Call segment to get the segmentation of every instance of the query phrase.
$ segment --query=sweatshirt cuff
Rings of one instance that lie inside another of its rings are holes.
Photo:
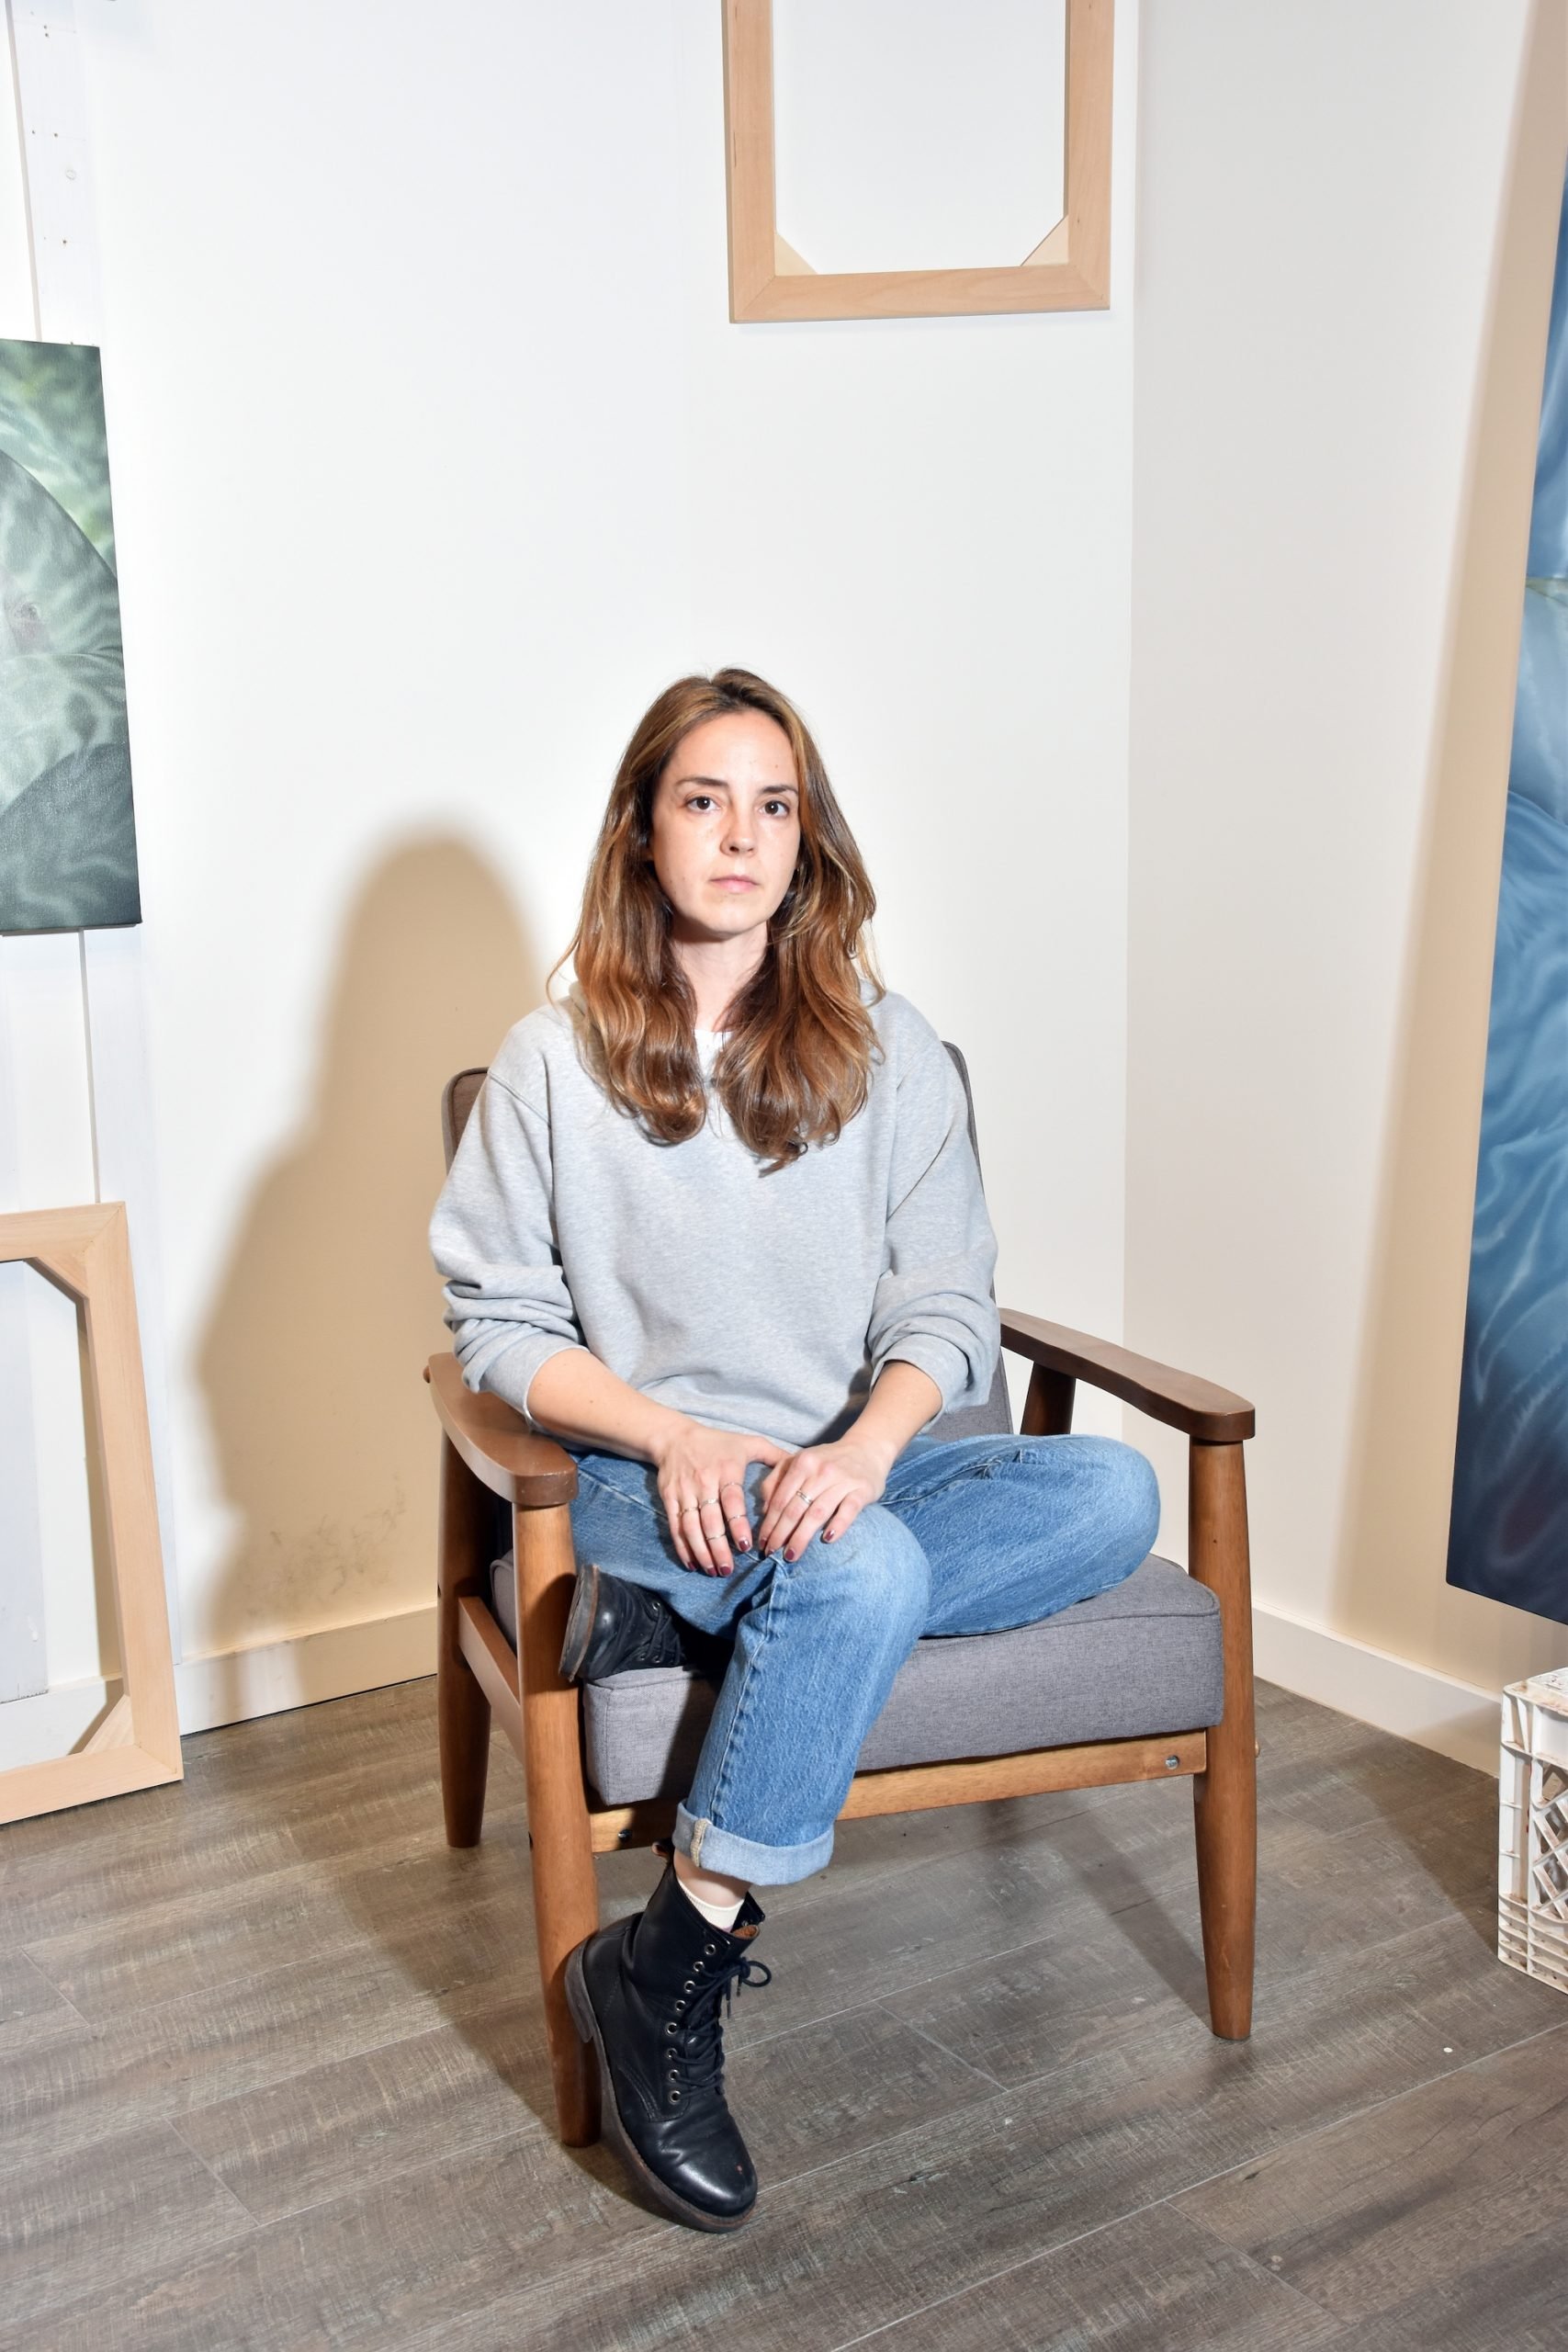
[[[571,1348],[581,1348],[584,1343],[558,1335],[537,1335],[521,1340],[504,1349],[486,1365],[476,1386],[496,1396],[528,1419],[527,1397],[536,1374],[550,1358]]]
[[[970,1365],[967,1354],[957,1344],[930,1333],[920,1333],[894,1342],[876,1369],[877,1378],[889,1362],[901,1361],[910,1363],[929,1376],[938,1387],[942,1401],[931,1419],[948,1410],[964,1396],[970,1384]]]

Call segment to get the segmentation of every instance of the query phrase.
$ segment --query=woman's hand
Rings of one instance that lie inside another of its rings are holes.
[[[774,1468],[762,1482],[763,1515],[758,1536],[758,1548],[764,1553],[782,1546],[787,1560],[795,1560],[820,1528],[824,1542],[836,1540],[866,1505],[880,1498],[897,1451],[879,1440],[852,1436],[795,1452]]]
[[[744,1469],[753,1460],[779,1465],[790,1459],[790,1449],[765,1436],[714,1429],[682,1417],[655,1453],[659,1489],[681,1565],[712,1575],[728,1575],[734,1566],[730,1545],[743,1554],[752,1548],[744,1487]]]

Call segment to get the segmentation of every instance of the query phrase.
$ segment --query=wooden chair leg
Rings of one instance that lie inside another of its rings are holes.
[[[570,1511],[565,1505],[514,1512],[525,1761],[538,1954],[552,2074],[561,2140],[567,2146],[587,2145],[599,2136],[598,2075],[570,2018],[564,1989],[564,1965],[570,1952],[598,1926],[598,1895],[582,1772],[578,1690],[559,1679],[558,1667],[575,1569]]]
[[[1032,1369],[1021,1419],[1021,1435],[1066,1434],[1071,1432],[1077,1381],[1072,1376],[1037,1363]]]
[[[490,1703],[458,1647],[458,1600],[462,1591],[482,1591],[485,1563],[493,1524],[491,1495],[468,1469],[449,1440],[443,1436],[439,1505],[437,1702],[442,1794],[447,1843],[454,1848],[470,1848],[479,1841],[485,1806],[491,1717]]]
[[[1208,1733],[1208,1770],[1193,1778],[1200,1903],[1212,2029],[1222,2039],[1245,2040],[1251,2030],[1256,1908],[1256,1765],[1248,1538],[1243,1446],[1191,1441],[1189,1513],[1190,1572],[1217,1594],[1222,1616],[1225,1698],[1224,1719]]]

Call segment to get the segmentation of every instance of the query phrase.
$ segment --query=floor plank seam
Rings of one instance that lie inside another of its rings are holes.
[[[908,2124],[875,2142],[871,2149],[861,2147],[824,2160],[788,2176],[791,2188],[841,2167],[863,2164],[870,2152],[881,2155],[897,2150],[901,2141],[913,2140],[932,2130],[939,2120],[927,2117]],[[958,2111],[964,2121],[971,2121],[989,2105],[1001,2105],[1018,2097],[1021,2086],[1003,2086],[989,2097]],[[1183,2193],[1186,2188],[1201,2184],[1183,2184]],[[1012,2119],[1003,2118],[1004,2124]]]
[[[188,1991],[167,1994],[157,2002],[141,2003],[101,2016],[85,2016],[84,2021],[91,2030],[110,2032],[131,2022],[157,2018],[161,2011],[174,2011],[196,1998],[220,1994],[227,1996],[264,1984],[269,1979],[300,1972],[302,1964],[299,1960],[287,1960],[200,1989],[196,1995]],[[385,2042],[369,2043],[344,2054],[355,2058],[400,2041],[421,2039],[426,2032],[458,2024],[462,2016],[484,2013],[464,2007],[455,2016],[438,2015],[432,2024],[418,2026],[406,2034],[389,2034]],[[528,1979],[520,1967],[521,1989],[499,1974],[463,1981],[460,1990],[468,1995],[492,1987],[504,1987],[502,2001],[525,1996]],[[452,1987],[425,1988],[405,1976],[410,1990],[434,2001],[446,1997]],[[340,1964],[353,1957],[353,1946],[345,1952],[312,1953],[310,1966],[324,1957]],[[387,1955],[361,1939],[361,1946],[385,1962]]]
[[[1020,1944],[958,1962],[953,1966],[899,1985],[894,1993],[872,1996],[868,2001],[855,2003],[748,2037],[742,2047],[748,2050],[805,2027],[827,2024],[865,2007],[884,2006],[886,2001],[919,1992],[982,1964],[988,1967],[1027,1952],[1051,1939],[1047,1937],[1033,1937]]]
[[[17,1950],[28,1961],[59,2000],[86,2028],[91,2028],[93,2021],[47,1973],[26,1946],[15,1946]]]
[[[257,2212],[230,2183],[222,2183],[230,2196],[239,2203],[254,2227],[264,2231],[282,2227],[311,2215],[325,2212],[346,2199],[362,2199],[368,2190],[407,2182],[452,2161],[513,2140],[523,2143],[538,2138],[543,2128],[542,2120],[535,2116],[529,2125],[508,2127],[457,2144],[445,2146],[439,2154],[378,2173],[373,2182],[351,2181],[330,2195],[263,2215]],[[214,2168],[192,2147],[192,2152],[209,2172]],[[186,2146],[192,2145],[182,2132],[179,2135]],[[222,2176],[214,2172],[214,2177],[222,2180]]]
[[[911,2320],[986,2290],[1038,2263],[1053,2259],[1079,2245],[1168,2206],[1174,2209],[1176,2200],[1256,2159],[1248,2156],[1167,2193],[1108,2216],[1086,2228],[1071,2231],[1055,2243],[1034,2248],[982,2278],[969,2279],[950,2293],[909,2308],[862,2333],[824,2348],[824,2352],[848,2352]],[[551,2285],[558,2299],[570,2303],[575,2281],[581,2278],[585,2284],[603,2277],[604,2256],[588,2256],[552,2275]],[[770,2192],[794,2187],[840,2166],[864,2161],[867,2151],[862,2148],[782,2178],[773,2176],[767,2185]],[[1255,2262],[1243,2249],[1224,2248],[1274,2285],[1285,2289],[1308,2310],[1319,2309],[1299,2291]],[[874,2143],[879,2154],[896,2147],[899,2139],[911,2138],[931,2128],[930,2119]],[[680,2223],[657,2222],[649,2233],[637,2233],[637,2243],[647,2235],[671,2243],[682,2237]],[[514,2290],[509,2290],[467,2317],[478,2317],[506,2303]],[[1174,2216],[1183,2228],[1192,2232],[1199,2228],[1183,2214]],[[637,2201],[623,2190],[628,2204]],[[1005,2088],[999,2095],[1004,2099],[1010,2094]],[[1315,2134],[1294,2135],[1304,2140]],[[1392,2105],[1393,2099],[1373,2105]],[[1280,2145],[1294,2145],[1294,2139]]]
[[[318,2058],[217,2099],[146,2110],[145,2120],[174,2125],[176,2117],[201,2114],[235,2099],[263,2096],[328,2066],[355,2063],[379,2052],[446,2030],[459,2030],[465,2018],[483,2018],[489,2011],[478,2007],[454,2018],[443,2018],[407,2035],[391,2035],[383,2041],[325,2058]],[[0,2180],[40,2158],[39,2150],[30,2146],[8,2154],[0,2142]],[[81,2153],[95,2143],[90,2139],[42,2151],[42,2159]],[[505,1995],[497,2007],[519,1996],[514,1992]],[[546,2129],[543,2119],[536,2116],[536,2129]]]
[[[346,1848],[339,1854],[300,1857],[247,1875],[247,1884],[259,1889],[276,1880],[303,1879],[307,1873],[344,1882],[395,1865],[395,1857],[413,1839],[429,1839],[428,1854],[470,1850],[446,1848],[438,1816],[429,1827],[398,1833],[366,1847]],[[191,1896],[187,1892],[161,1897],[152,1904],[131,1900],[112,1909],[101,1908],[95,1913],[91,1931],[79,1926],[56,1928],[14,1939],[6,1948],[22,1952],[38,1966],[35,1951],[85,1932],[111,1933],[130,1919],[155,1922],[160,1915],[191,1908]],[[526,1855],[515,1857],[519,1893],[531,1906]],[[220,1909],[226,1886],[214,1893],[209,1908]],[[11,1889],[7,1901],[26,1900]]]
[[[951,1967],[899,1985],[894,1993],[874,1996],[872,2002],[855,2004],[804,2020],[800,2024],[822,2024],[852,2013],[856,2007],[880,2005],[933,1986],[981,1965],[988,1968],[1017,1958],[1052,1941],[1050,1934],[1031,1938],[1021,1943],[959,1961]],[[744,2046],[750,2049],[799,2029],[795,2024],[750,2036]],[[1103,1918],[1122,1917],[1128,1911],[1163,1901],[1158,1895],[1147,1895],[1114,1913],[1101,1913]],[[1201,1961],[1194,1952],[1194,1983],[1201,1983]],[[1189,2009],[1198,2022],[1207,2023],[1199,2011]],[[1183,1997],[1172,1987],[1173,1998]],[[1007,2089],[1007,2084],[998,2083],[998,2088]]]
[[[509,1978],[498,1975],[468,1980],[462,1988],[466,1996],[485,1996],[469,2006],[467,2002],[453,2013],[440,2012],[425,2022],[411,2026],[406,2032],[388,2034],[383,2040],[357,2044],[334,2055],[318,2055],[294,2070],[181,2111],[201,2113],[236,2099],[259,2097],[312,2073],[340,2065],[357,2064],[387,2050],[419,2043],[442,2033],[463,2033],[466,2026],[481,2023],[498,2010],[532,1998],[525,1975],[520,1987]],[[541,2019],[538,2033],[538,2048],[543,2058],[544,2032]]]
[[[1057,2258],[1074,2249],[1167,2206],[1172,2200],[1161,2198],[1025,2256],[987,2276],[912,2309],[830,2347],[830,2352],[852,2352],[914,2319],[926,2316],[974,2294],[978,2294],[1025,2270]],[[1319,2316],[1322,2307],[1241,2250],[1228,2246],[1204,2230],[1201,2234],[1225,2254],[1302,2304],[1304,2311]],[[1175,2217],[1183,2227],[1195,2232],[1200,2228],[1182,2214]]]
[[[186,2106],[178,2111],[186,2114],[201,2113],[236,2098],[259,2097],[325,2067],[359,2063],[380,2052],[427,2039],[430,2035],[445,2031],[460,2031],[465,2021],[481,2018],[490,2013],[488,2007],[463,2010],[456,2016],[445,2015],[407,2033],[388,2035],[384,2040],[347,2050],[333,2057],[317,2058],[303,2065],[250,2086],[247,2090],[227,2094],[224,2098]],[[504,1992],[496,2006],[502,2007],[523,1996],[515,1989]],[[475,1980],[479,1986],[500,1985],[501,1979]]]
[[[165,2120],[166,2126],[209,2177],[216,2182],[224,2194],[239,2210],[245,2219],[252,2233],[265,2225],[262,2220],[238,2192],[192,2143],[173,2118]]]
[[[727,2043],[727,2060],[741,2060],[751,2052],[796,2033],[816,2030],[879,2007],[881,2003],[874,1997],[798,2019],[765,2031],[750,2032],[744,2041],[735,2038]]]
[[[302,1857],[247,1875],[247,1887],[258,1891],[280,1884],[351,1884],[355,1880],[398,1866],[400,1860],[431,1860],[440,1853],[457,1850],[446,1848],[436,1822],[432,1827],[403,1831],[369,1846],[330,1856]],[[77,1926],[59,1928],[15,1941],[7,1949],[18,1951],[42,1969],[37,1954],[51,1945],[86,1933],[110,1934],[129,1917],[155,1926],[164,1916],[186,1915],[197,1918],[220,1913],[226,1901],[231,1900],[232,1888],[223,1884],[209,1887],[204,1899],[188,1889],[113,1910],[96,1911],[91,1928]],[[519,1863],[520,1890],[526,1901],[528,1893],[525,1863]]]
[[[1509,2052],[1560,2033],[1568,2033],[1568,2018],[1560,2024],[1548,2026],[1483,2052],[1474,2058],[1411,2081],[1398,2090],[1362,2108],[1349,2109],[1311,2130],[1292,2135],[1292,2145],[1297,2138],[1303,2143],[1366,2118],[1417,2091],[1486,2064]],[[1260,2159],[1257,2154],[1249,2154],[1198,2182],[1190,2183],[1171,2195],[1180,2195]],[[1049,2071],[1007,2087],[1011,2094],[1021,2096],[1043,2088],[1051,2079]],[[1247,2044],[1226,2044],[1227,2048],[1245,2048]]]
[[[1009,2086],[997,2076],[946,2045],[928,2028],[898,2016],[884,2002],[876,2005],[896,2024],[913,2034],[952,2062],[963,2066],[993,2091],[1005,2093]]]
[[[1349,2125],[1360,2123],[1433,2086],[1488,2066],[1535,2043],[1568,2035],[1568,2019],[1479,2052],[1475,2057],[1405,2084],[1397,2091],[1292,2135],[1279,2149],[1256,2151],[1198,2180],[1187,2183],[1158,2202],[1173,2202],[1250,2165],[1273,2161],[1284,2147],[1303,2149]]]
[[[1343,2329],[1348,2325],[1360,2326],[1379,2314],[1361,2314],[1348,2323],[1345,2313],[1332,2311],[1307,2289],[1283,2278],[1280,2273],[1261,2263],[1247,2249],[1234,2246],[1201,2221],[1184,2213],[1177,2216],[1186,2226],[1201,2234],[1217,2251],[1231,2256],[1240,2255],[1263,2275],[1279,2285],[1286,2287],[1313,2312]],[[1303,2143],[1314,2135],[1303,2133],[1301,2137]]]

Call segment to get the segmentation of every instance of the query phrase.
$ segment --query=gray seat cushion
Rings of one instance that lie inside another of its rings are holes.
[[[1111,1590],[1009,1634],[922,1639],[908,1658],[860,1753],[860,1770],[876,1770],[1108,1739],[1160,1735],[1215,1724],[1224,1712],[1221,1632],[1215,1597],[1174,1564],[1154,1555]],[[713,1686],[686,1669],[628,1672],[584,1688],[583,1724],[588,1775],[603,1804],[612,1805],[686,1793],[714,1702]],[[491,1569],[495,1615],[515,1645],[515,1585],[509,1555]]]

